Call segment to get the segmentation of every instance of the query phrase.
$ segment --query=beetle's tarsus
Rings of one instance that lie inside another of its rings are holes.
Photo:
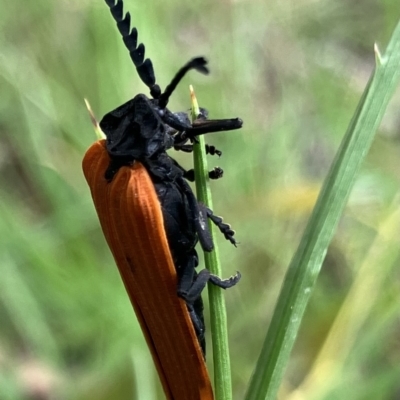
[[[235,231],[231,229],[231,225],[223,222],[223,218],[218,216],[214,215],[211,209],[205,207],[207,211],[207,216],[219,229],[223,234],[226,240],[230,241],[236,248],[238,243],[236,240],[234,236],[235,235]]]
[[[214,169],[210,171],[209,172],[209,178],[215,180],[219,179],[223,177],[223,172],[224,172],[222,168],[218,167],[214,167]]]

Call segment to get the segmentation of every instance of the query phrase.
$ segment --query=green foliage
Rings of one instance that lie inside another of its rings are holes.
[[[144,85],[139,81],[104,1],[38,0],[22,5],[18,2],[0,2],[2,14],[0,21],[0,237],[0,398],[17,400],[35,397],[65,399],[161,399],[162,392],[139,328],[100,228],[80,165],[85,149],[96,139],[82,98],[87,98],[98,117],[140,92],[148,93]],[[239,285],[226,293],[234,400],[243,399],[276,303],[280,286],[307,222],[321,186],[374,65],[373,42],[384,48],[399,18],[398,2],[300,1],[204,2],[125,1],[155,69],[158,82],[164,88],[178,68],[192,56],[203,55],[209,59],[211,74],[207,77],[192,72],[182,83],[169,104],[172,111],[189,109],[188,84],[193,83],[201,105],[209,110],[211,118],[242,117],[245,126],[239,131],[211,135],[206,139],[224,152],[220,159],[209,158],[210,168],[217,164],[225,170],[224,179],[212,183],[214,211],[235,227],[240,245],[237,249],[218,238],[224,277],[239,270],[243,277]],[[398,299],[399,187],[399,98],[395,96],[359,175],[332,242],[310,301],[281,388],[281,399],[395,399],[399,389]],[[176,157],[186,167],[193,165],[190,155]]]
[[[386,53],[382,57],[376,45],[375,50],[376,66],[366,87],[331,167],[327,177],[324,182],[321,191],[298,248],[289,266],[257,365],[246,396],[246,400],[275,399],[308,302],[329,246],[342,214],[357,175],[374,138],[377,129],[380,125],[389,101],[398,85],[400,77],[400,22],[391,39]],[[369,282],[363,282],[361,286],[367,286]],[[352,299],[355,303],[359,296]],[[391,232],[396,233],[392,226]],[[366,278],[366,272],[361,278]],[[364,307],[369,301],[364,301]]]

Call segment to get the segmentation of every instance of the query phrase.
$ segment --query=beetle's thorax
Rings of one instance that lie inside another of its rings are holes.
[[[152,157],[141,160],[145,166],[154,181],[170,182],[174,182],[183,176],[183,172],[176,164],[172,158],[165,152],[160,152]]]

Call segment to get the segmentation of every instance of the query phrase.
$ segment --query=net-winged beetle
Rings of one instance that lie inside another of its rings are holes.
[[[234,231],[209,209],[199,203],[186,180],[194,177],[190,171],[186,171],[165,152],[170,148],[187,151],[192,150],[188,140],[195,140],[196,135],[239,128],[243,125],[241,119],[207,120],[203,109],[203,117],[191,125],[186,113],[173,113],[167,109],[169,97],[185,74],[192,69],[208,74],[207,61],[203,57],[194,58],[181,68],[163,93],[156,83],[151,61],[144,58],[145,49],[143,44],[137,44],[137,30],[130,27],[130,14],[123,15],[123,0],[106,0],[141,80],[149,87],[152,99],[140,94],[104,116],[100,123],[101,130],[106,134],[106,140],[97,142],[88,150],[83,161],[83,168],[106,239],[110,247],[150,348],[167,397],[173,399],[211,399],[212,395],[193,397],[190,391],[178,398],[175,393],[184,390],[185,383],[176,381],[173,371],[179,364],[174,353],[179,352],[186,346],[186,362],[180,364],[180,375],[184,369],[190,370],[188,363],[194,363],[192,372],[200,376],[199,388],[210,386],[206,372],[199,345],[205,355],[203,308],[201,293],[207,282],[225,289],[233,286],[240,280],[240,273],[226,280],[211,274],[206,268],[197,274],[198,257],[194,246],[199,241],[204,251],[211,251],[213,247],[207,224],[208,217],[231,243],[235,245]],[[215,148],[210,147],[210,152],[219,154]],[[209,177],[219,177],[212,171]]]

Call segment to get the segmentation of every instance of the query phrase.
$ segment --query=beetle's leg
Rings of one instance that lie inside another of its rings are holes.
[[[209,178],[214,180],[219,179],[223,177],[223,169],[219,167],[214,167],[213,170],[209,171]]]
[[[208,133],[222,131],[238,129],[242,127],[243,121],[239,118],[212,120],[208,120],[208,111],[205,109],[200,107],[200,112],[197,117],[195,121],[192,122],[192,124],[188,124],[189,120],[185,118],[185,129],[176,129],[179,131],[175,138],[175,142],[185,141],[186,142],[188,138],[193,141],[197,139],[194,136]],[[171,122],[172,124],[168,123],[169,125],[174,126],[175,120],[169,116],[167,117]]]
[[[181,112],[173,113],[168,110],[164,111],[163,119],[166,124],[168,131],[166,132],[174,138],[174,149],[180,151],[189,152],[193,152],[193,144],[187,144],[189,139],[193,143],[198,143],[195,133],[199,130],[199,134],[223,130],[238,129],[241,125],[242,121],[237,119],[215,120],[208,121],[206,118],[208,114],[207,110],[201,109],[202,113],[192,125],[186,113]],[[206,154],[222,156],[222,152],[214,146],[206,144],[205,146]]]
[[[172,159],[173,162],[175,166],[179,168],[182,172],[183,173],[183,177],[191,182],[195,182],[194,169],[187,170],[180,165],[175,159]]]
[[[198,340],[202,349],[203,355],[205,359],[206,352],[205,331],[205,326],[203,312],[204,309],[202,297],[200,295],[195,301],[192,306],[192,311],[189,311],[193,325],[195,329]]]
[[[178,142],[183,141],[188,138],[191,139],[198,135],[216,132],[233,130],[242,128],[243,122],[240,118],[232,118],[234,119],[210,120],[205,120],[203,119],[197,120],[190,126],[185,126],[182,130],[182,125],[178,127],[175,123],[174,127],[174,121],[166,121],[167,124],[176,128],[179,132],[176,136],[175,141]]]
[[[204,251],[211,251],[214,247],[211,235],[207,223],[207,218],[209,218],[219,229],[228,241],[229,240],[236,248],[237,242],[234,237],[235,231],[231,229],[230,225],[223,222],[222,218],[213,214],[212,210],[208,208],[204,205],[198,202],[190,187],[184,179],[178,179],[177,183],[185,194],[192,213],[200,243]]]
[[[205,146],[206,154],[215,155],[217,155],[219,158],[222,154],[222,152],[215,147],[216,146],[206,144]]]
[[[219,229],[224,236],[226,240],[230,241],[236,248],[238,243],[236,240],[234,236],[235,232],[236,231],[232,230],[230,224],[228,224],[224,223],[222,218],[218,216],[214,215],[210,209],[206,209],[208,210],[207,216]]]
[[[238,272],[233,276],[227,279],[222,279],[217,276],[210,273],[208,269],[203,269],[197,276],[189,289],[184,294],[178,290],[178,295],[185,300],[189,314],[204,356],[204,358],[206,353],[205,340],[205,328],[203,316],[203,302],[201,296],[203,290],[208,281],[209,282],[224,289],[234,286],[241,278],[241,274]]]
[[[223,289],[227,289],[232,287],[237,284],[241,277],[240,271],[234,275],[227,279],[223,279],[215,275],[211,274],[208,269],[203,269],[198,275],[193,278],[194,275],[192,275],[192,282],[190,287],[182,287],[182,285],[186,285],[189,282],[180,281],[178,289],[178,295],[184,299],[188,304],[192,304],[199,298],[207,283],[207,281]]]
[[[231,225],[226,223],[224,223],[222,218],[213,214],[212,210],[200,203],[199,204],[199,209],[203,211],[207,216],[219,229],[224,236],[226,240],[228,240],[236,247],[238,242],[236,240],[234,236],[235,235],[235,231],[231,229]]]
[[[207,269],[203,269],[195,278],[192,274],[190,284],[184,277],[180,281],[178,285],[178,296],[182,298],[189,304],[193,304],[196,300],[201,294],[205,287],[210,277],[210,273]]]
[[[215,167],[210,171],[209,171],[208,175],[210,179],[215,180],[219,179],[223,177],[223,169],[219,167]],[[193,182],[195,181],[195,173],[194,169],[189,169],[191,170],[184,170],[184,176],[188,181]]]
[[[193,145],[191,144],[176,144],[178,145],[174,145],[174,150],[178,151],[182,151],[186,153],[190,153],[193,152]]]
[[[195,279],[196,274],[195,269],[198,264],[198,259],[197,252],[193,249],[190,253],[185,255],[183,259],[179,259],[179,260],[175,262],[177,267],[178,281],[178,296],[184,298],[187,302],[192,303],[196,299],[189,300],[188,293],[189,293]]]
[[[174,163],[176,167],[177,167],[182,171],[184,178],[191,182],[195,182],[195,174],[194,169],[187,170],[182,167],[176,160],[173,160]],[[215,180],[223,177],[223,169],[219,167],[214,167],[213,170],[209,171],[209,178]]]
[[[201,210],[198,202],[194,194],[186,180],[182,177],[177,179],[176,182],[179,186],[182,192],[185,196],[187,200],[189,208],[191,212],[192,216],[201,246],[204,251],[210,252],[214,247],[210,232],[208,227],[207,220],[207,212],[205,209]]]
[[[196,251],[193,249],[191,253],[187,254],[186,258],[177,262],[178,268],[177,267],[178,275],[178,287],[177,292],[178,296],[185,300],[189,314],[204,356],[205,356],[205,328],[203,314],[203,302],[201,298],[201,293],[205,286],[206,282],[200,282],[200,286],[196,285],[195,292],[193,294],[193,286],[195,285],[198,276],[195,271],[198,264],[198,259]]]
[[[239,281],[241,279],[241,275],[239,271],[237,271],[236,274],[227,279],[223,279],[215,275],[211,274],[210,275],[209,282],[210,282],[219,287],[223,289],[227,289],[232,287],[236,285]]]
[[[195,330],[196,336],[200,344],[204,358],[205,358],[206,343],[205,342],[205,327],[203,319],[196,311],[194,305],[188,304],[187,303],[187,307],[191,320],[191,321]],[[202,304],[202,300],[201,297],[195,302],[201,301]]]
[[[201,298],[201,294],[208,282],[209,282],[221,288],[226,289],[235,285],[240,280],[241,276],[239,272],[227,279],[223,279],[215,275],[211,274],[209,270],[204,269],[197,275],[194,268],[198,265],[198,258],[194,249],[193,253],[188,255],[187,260],[179,262],[178,275],[179,277],[178,288],[177,292],[179,297],[183,298],[185,301],[198,339],[205,356],[205,343],[204,336],[205,330],[203,316],[203,303]]]
[[[178,151],[182,151],[188,153],[194,152],[193,151],[193,145],[191,144],[176,144],[178,145],[174,145],[174,149]],[[212,145],[205,144],[206,155],[207,154],[213,155],[217,155],[219,158],[222,154],[222,152]]]
[[[209,218],[219,229],[224,236],[228,240],[236,247],[237,243],[238,243],[234,237],[235,231],[231,229],[230,225],[223,222],[222,218],[213,214],[212,210],[197,201],[190,187],[184,179],[179,179],[177,182],[186,196],[190,208],[192,213],[200,243],[204,251],[211,251],[214,247],[211,235],[207,223],[207,218]]]

